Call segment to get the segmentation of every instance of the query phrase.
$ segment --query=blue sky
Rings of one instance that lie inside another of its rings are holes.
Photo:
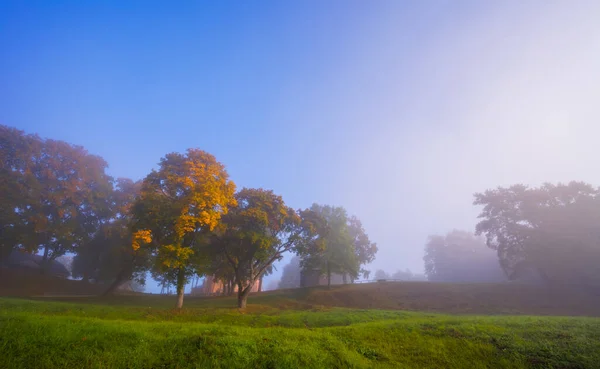
[[[594,134],[600,133],[597,98],[600,87],[600,5],[594,1],[330,1],[190,2],[114,1],[94,2],[78,1],[0,2],[0,123],[83,146],[107,160],[111,176],[142,179],[166,153],[196,147],[207,150],[223,162],[239,187],[261,187],[275,190],[294,208],[308,207],[314,202],[343,206],[362,219],[368,233],[381,249],[371,269],[422,271],[422,251],[427,235],[459,228],[473,230],[478,210],[471,205],[473,192],[500,185],[584,180],[600,186],[599,150]]]

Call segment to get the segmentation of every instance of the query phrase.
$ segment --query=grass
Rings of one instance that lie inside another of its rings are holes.
[[[351,368],[600,368],[600,319],[591,317],[447,315],[439,313],[329,307],[307,302],[325,291],[323,289],[287,291],[252,296],[247,311],[233,309],[233,300],[228,298],[188,298],[182,311],[172,311],[173,297],[155,296],[119,296],[106,299],[94,298],[60,299],[62,300],[0,298],[0,368]]]

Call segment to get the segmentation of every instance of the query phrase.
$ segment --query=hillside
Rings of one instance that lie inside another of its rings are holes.
[[[25,269],[14,269],[0,268],[0,296],[23,297],[27,297],[49,295],[99,295],[104,291],[105,287],[86,283],[79,281],[66,279],[52,276],[42,275],[37,271],[32,271]]]
[[[291,309],[303,309],[315,307],[340,307],[362,309],[402,310],[459,314],[502,314],[600,316],[600,297],[574,289],[556,289],[516,284],[460,284],[417,282],[384,282],[380,283],[340,285],[330,287],[320,287],[279,290],[252,294],[249,299],[249,309],[255,309],[261,306]],[[83,295],[100,295],[105,287],[86,283],[26,273],[5,270],[0,272],[0,296],[21,297]],[[174,296],[144,295],[135,297],[121,296],[105,298],[97,297],[84,298],[77,296],[76,301],[84,301],[106,303],[116,300],[137,305],[145,305],[147,300],[166,308],[171,308],[175,300]],[[235,297],[196,297],[186,296],[184,307],[217,307],[228,308],[236,306]],[[64,297],[59,300],[67,300],[71,298]]]
[[[600,319],[587,317],[463,316],[370,309],[330,308],[292,302],[292,293],[264,294],[253,299],[257,304],[250,305],[246,311],[236,309],[229,298],[188,299],[185,309],[173,311],[173,296],[115,296],[105,300],[82,298],[69,302],[0,298],[0,368],[226,368],[466,368],[598,368],[600,361]]]
[[[328,306],[339,306],[366,309],[408,310],[434,312],[469,314],[519,314],[600,316],[600,297],[576,289],[564,288],[552,288],[515,284],[462,284],[415,282],[386,282],[382,283],[337,286],[329,290],[320,288],[309,291],[304,299],[307,303]]]

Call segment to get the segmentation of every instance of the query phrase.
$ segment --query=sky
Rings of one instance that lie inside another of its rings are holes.
[[[42,136],[81,145],[108,161],[110,176],[140,179],[150,172],[164,154],[194,147],[208,151],[221,161],[238,187],[260,187],[276,191],[293,208],[307,208],[314,202],[342,206],[361,219],[368,234],[379,247],[377,258],[367,269],[393,272],[401,268],[423,273],[423,249],[429,234],[443,234],[454,229],[474,230],[479,209],[472,205],[473,193],[500,186],[581,180],[600,186],[600,103],[600,1],[489,1],[465,0],[363,1],[343,0],[182,2],[124,1],[6,1],[0,1],[0,123]],[[278,279],[287,256],[275,274],[264,282]]]

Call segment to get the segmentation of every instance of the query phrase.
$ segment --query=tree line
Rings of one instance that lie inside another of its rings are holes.
[[[274,263],[289,251],[301,256],[303,266],[330,279],[332,273],[344,273],[355,279],[365,272],[361,267],[374,259],[378,247],[369,238],[358,218],[348,215],[344,208],[315,204],[305,209],[294,209],[286,205],[282,197],[269,190],[258,188],[237,189],[223,165],[213,155],[198,149],[190,149],[183,153],[169,153],[160,159],[159,166],[140,181],[123,178],[114,179],[106,173],[107,164],[100,156],[91,155],[82,147],[55,140],[44,139],[7,126],[0,126],[0,188],[3,194],[0,215],[0,263],[5,263],[11,253],[17,250],[33,253],[43,251],[42,268],[50,262],[68,253],[75,254],[71,265],[73,276],[91,282],[108,284],[107,293],[111,293],[123,282],[133,280],[143,283],[148,272],[160,283],[175,283],[177,292],[177,307],[182,308],[185,284],[193,277],[210,275],[222,281],[233,291],[233,286],[237,286],[238,306],[244,308],[255,281],[272,272]]]
[[[474,234],[462,231],[454,231],[444,236],[431,236],[425,248],[425,269],[429,280],[448,281],[491,281],[519,279],[526,270],[533,271],[542,283],[549,285],[563,285],[578,286],[597,292],[600,286],[600,189],[586,183],[573,181],[567,184],[545,184],[536,188],[519,184],[508,187],[500,187],[475,194],[474,205],[483,206]]]

